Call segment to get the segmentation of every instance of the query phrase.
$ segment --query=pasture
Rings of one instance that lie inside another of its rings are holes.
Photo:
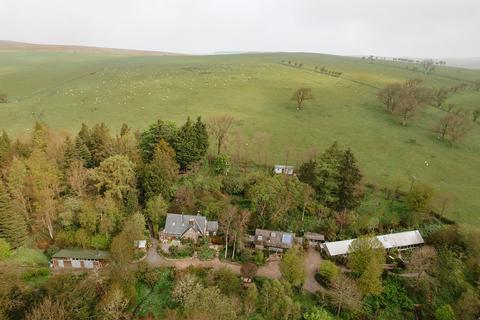
[[[390,82],[401,81],[411,78],[421,78],[430,87],[452,87],[460,84],[459,78],[470,81],[480,79],[480,71],[438,66],[433,75],[406,69],[407,64],[398,62],[376,61],[372,64],[362,59],[315,54],[288,53],[199,56],[143,56],[57,52],[30,52],[0,51],[0,93],[7,93],[11,103],[0,104],[0,129],[5,129],[11,136],[29,133],[35,121],[43,121],[52,127],[75,133],[83,121],[89,125],[103,121],[116,131],[124,122],[141,131],[158,118],[184,123],[186,116],[207,118],[221,114],[229,114],[239,120],[228,146],[234,153],[243,154],[262,164],[288,163],[298,165],[311,154],[320,152],[334,141],[352,148],[364,173],[365,181],[380,187],[391,184],[394,179],[403,178],[403,189],[409,189],[413,175],[417,182],[423,182],[435,187],[437,199],[448,193],[454,194],[454,205],[445,212],[447,216],[466,226],[480,227],[480,125],[476,124],[468,137],[461,144],[450,146],[436,138],[431,129],[445,112],[431,107],[425,108],[413,123],[403,128],[396,119],[386,113],[376,100],[376,87],[381,87]],[[480,107],[480,91],[466,90],[449,97],[447,102],[469,110]],[[307,102],[305,111],[297,111],[294,102],[290,100],[293,91],[301,87],[311,87],[316,100]],[[314,72],[315,65],[343,73],[340,79]],[[304,63],[302,69],[280,64],[281,60]]]

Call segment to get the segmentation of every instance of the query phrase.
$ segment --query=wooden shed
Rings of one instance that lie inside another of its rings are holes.
[[[52,256],[52,260],[51,264],[52,268],[59,269],[65,268],[84,269],[89,269],[100,268],[106,265],[108,261],[110,256],[109,252],[105,251],[96,250],[78,249],[63,249],[58,252]]]

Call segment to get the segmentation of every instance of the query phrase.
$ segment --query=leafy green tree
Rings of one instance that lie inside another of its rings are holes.
[[[136,182],[134,167],[134,164],[126,156],[120,155],[115,155],[104,160],[92,173],[92,178],[99,193],[105,195],[110,195],[121,202],[129,191],[135,188]]]
[[[174,145],[175,138],[177,133],[177,129],[174,123],[160,120],[157,121],[157,122],[149,126],[149,128],[142,133],[140,140],[139,147],[142,153],[143,158],[145,162],[150,162],[154,155],[155,148],[162,139],[172,146]]]
[[[161,139],[159,143],[155,147],[154,154],[151,162],[145,165],[142,176],[142,185],[146,200],[152,199],[158,195],[162,195],[164,199],[171,199],[173,192],[173,187],[178,178],[178,173],[179,167],[175,160],[175,152],[165,140]]]
[[[158,235],[158,230],[161,223],[165,218],[167,214],[167,212],[169,205],[163,198],[161,194],[153,198],[149,199],[144,210],[144,214],[150,224],[151,224],[154,236]]]
[[[358,167],[354,155],[348,148],[343,154],[339,164],[338,187],[338,200],[335,206],[337,211],[349,210],[354,209],[359,205],[360,201],[360,197],[358,191],[358,187],[361,180],[362,176]]]
[[[446,304],[440,307],[435,310],[435,320],[455,320],[457,319],[454,312],[453,308],[448,304]]]
[[[27,230],[26,223],[24,217],[20,213],[16,211],[12,205],[12,201],[8,192],[2,181],[0,179],[0,238],[5,239],[14,249],[24,244],[27,237]]]
[[[430,206],[433,195],[433,188],[425,184],[417,183],[412,186],[412,187],[406,196],[406,203],[409,210],[411,214],[407,217],[409,225],[418,225],[424,214],[426,214]]]
[[[361,236],[354,240],[351,244],[349,249],[348,262],[348,266],[354,271],[362,275],[367,269],[372,260],[373,262],[379,264],[383,264],[385,261],[385,251],[380,241],[376,237],[367,235],[365,236]]]
[[[206,154],[208,147],[208,135],[206,126],[199,117],[195,123],[193,124],[189,117],[186,123],[179,129],[173,146],[176,152],[177,161],[182,169],[186,169],[191,164],[201,159]]]
[[[205,288],[199,287],[195,287],[185,300],[184,308],[187,319],[212,319],[225,320],[236,319],[237,316],[233,301],[221,293],[217,287],[209,287]]]
[[[322,308],[316,307],[313,308],[313,309],[303,314],[303,319],[306,320],[334,320],[334,318],[329,312]]]
[[[358,280],[358,285],[360,289],[364,295],[370,295],[368,294],[376,295],[380,294],[383,290],[382,283],[383,264],[378,262],[373,258],[368,264],[365,270]]]
[[[303,185],[296,177],[291,177],[280,175],[274,176],[262,176],[257,179],[247,192],[247,197],[251,202],[252,207],[255,211],[258,219],[263,227],[267,225],[271,225],[275,226],[285,219],[288,212],[296,210],[303,205],[303,194],[304,190]]]
[[[335,263],[329,260],[322,260],[322,262],[320,263],[318,271],[320,275],[327,283],[327,284],[331,284],[339,274],[340,270]]]
[[[304,263],[304,257],[303,250],[298,246],[294,246],[286,252],[283,256],[280,265],[280,270],[282,277],[295,287],[302,287],[306,275]]]
[[[301,311],[300,304],[294,301],[292,297],[293,295],[290,284],[286,282],[281,282],[275,279],[276,280],[269,280],[265,281],[262,287],[260,297],[261,295],[261,308],[263,315],[266,320],[291,320],[300,319],[301,315]]]

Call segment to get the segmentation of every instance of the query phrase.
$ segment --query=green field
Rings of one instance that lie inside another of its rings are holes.
[[[438,195],[449,191],[455,195],[454,207],[447,212],[448,216],[465,225],[480,225],[480,125],[476,125],[467,139],[457,146],[450,146],[437,140],[431,129],[444,111],[427,107],[410,126],[403,127],[382,109],[375,99],[376,90],[387,83],[417,77],[424,79],[429,87],[450,87],[460,84],[456,77],[466,80],[480,79],[480,71],[443,67],[438,67],[432,76],[406,69],[407,63],[380,61],[370,64],[361,59],[315,54],[259,54],[196,56],[135,56],[58,52],[0,52],[0,93],[8,93],[11,103],[0,105],[0,127],[12,135],[28,133],[35,121],[42,121],[54,128],[77,132],[82,122],[93,124],[102,120],[117,130],[124,121],[135,128],[143,129],[158,118],[183,122],[187,117],[200,115],[204,118],[220,114],[230,114],[240,121],[231,140],[230,149],[250,155],[254,160],[271,164],[285,162],[288,153],[289,163],[300,164],[312,151],[321,150],[335,141],[354,150],[367,181],[383,187],[397,176],[404,176],[406,189],[413,174],[417,180],[434,186]],[[455,94],[447,101],[469,110],[480,106],[480,93],[468,89]],[[311,87],[316,98],[300,113],[290,99],[294,90],[300,87]],[[324,66],[328,69],[343,72],[342,80],[313,72],[314,66]],[[281,59],[304,63],[303,68],[294,68],[280,64]]]

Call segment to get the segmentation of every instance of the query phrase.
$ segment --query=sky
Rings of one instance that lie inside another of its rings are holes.
[[[217,52],[256,51],[282,51],[327,53],[345,55],[374,55],[390,57],[409,57],[428,58],[451,57],[480,57],[480,0],[220,0],[0,0],[0,39],[34,43],[80,45],[202,54]]]

